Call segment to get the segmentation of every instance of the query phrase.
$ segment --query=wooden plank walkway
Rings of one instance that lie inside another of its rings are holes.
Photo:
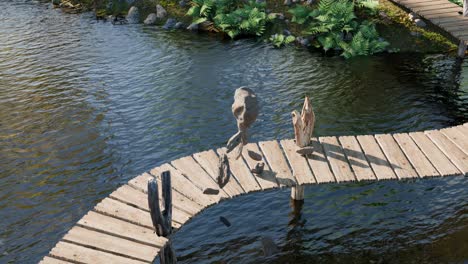
[[[390,0],[393,2],[417,14],[447,32],[455,38],[464,42],[466,46],[468,43],[468,17],[463,16],[459,12],[463,13],[463,8],[446,0]]]
[[[288,187],[299,185],[361,181],[394,180],[464,175],[468,175],[468,123],[462,125],[443,129],[420,132],[374,135],[330,137],[313,138],[311,145],[314,149],[314,153],[305,157],[296,153],[297,148],[293,140],[270,141],[247,144],[238,160],[228,154],[232,177],[228,184],[216,195],[203,194],[205,188],[219,189],[216,182],[217,167],[219,155],[225,154],[225,148],[197,153],[157,167],[136,177],[110,194],[85,215],[57,244],[41,262],[45,264],[62,263],[151,263],[168,240],[155,234],[149,211],[147,197],[147,181],[156,178],[164,171],[169,170],[172,176],[173,216],[172,227],[178,229],[203,210],[222,201],[247,193],[275,188]],[[249,158],[248,151],[257,152],[265,164],[263,175],[256,175],[251,172],[257,162]],[[426,0],[417,0],[420,4]]]

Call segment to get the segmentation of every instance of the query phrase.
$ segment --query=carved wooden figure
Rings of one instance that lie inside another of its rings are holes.
[[[230,178],[230,169],[229,162],[228,158],[226,154],[224,154],[219,157],[218,169],[217,182],[220,188],[222,189],[228,182]]]
[[[227,144],[227,154],[233,150],[238,146],[239,146],[236,152],[236,159],[240,157],[242,150],[243,146],[247,144],[248,140],[247,131],[254,122],[255,122],[259,112],[257,96],[251,89],[244,87],[239,87],[235,92],[234,98],[234,102],[232,106],[232,112],[235,117],[237,121],[238,131],[235,135],[230,138]]]
[[[301,148],[308,146],[310,143],[313,132],[315,121],[315,115],[312,108],[309,97],[305,97],[305,99],[301,114],[295,110],[292,113],[292,120],[294,129],[295,139],[296,145]]]
[[[158,236],[169,237],[172,233],[172,200],[171,177],[169,171],[166,171],[161,174],[162,196],[164,210],[161,211],[160,204],[160,200],[158,188],[158,183],[156,179],[152,179],[148,181],[148,202],[153,225]],[[173,251],[171,240],[170,239],[161,250],[160,255],[160,260],[161,264],[175,264],[177,261],[174,249]]]
[[[156,179],[152,179],[148,181],[148,202],[152,220],[152,222],[158,236],[168,237],[172,232],[172,203],[171,180],[170,171],[166,171],[161,174],[162,190],[162,197],[164,205],[164,210],[161,211],[160,204],[160,200],[158,188],[158,183]]]

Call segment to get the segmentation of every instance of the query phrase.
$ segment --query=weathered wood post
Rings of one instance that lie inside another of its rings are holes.
[[[459,46],[458,49],[457,56],[460,58],[464,58],[465,56],[465,55],[467,48],[467,44],[464,40],[460,40]],[[468,0],[464,0],[467,1],[468,1]]]
[[[165,246],[160,250],[160,260],[161,264],[173,264],[177,262],[170,238],[172,231],[172,199],[171,176],[169,171],[164,171],[161,175],[162,204],[164,207],[162,211],[160,207],[161,202],[160,201],[158,183],[156,179],[152,179],[148,181],[148,203],[150,211],[151,219],[157,235],[165,237],[169,239]]]
[[[298,151],[300,153],[305,153],[307,154],[310,150],[306,148],[310,143],[312,136],[314,128],[315,120],[315,115],[312,108],[309,97],[306,96],[303,105],[302,111],[299,115],[299,112],[295,110],[292,113],[292,121],[294,130],[295,140],[296,145],[300,148]],[[291,198],[294,200],[304,200],[304,186],[296,186],[291,188]]]
[[[463,3],[463,16],[466,17],[468,16],[468,0],[464,0]]]

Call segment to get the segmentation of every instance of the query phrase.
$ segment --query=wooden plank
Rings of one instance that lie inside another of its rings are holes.
[[[201,205],[186,197],[177,191],[178,190],[173,189],[172,196],[173,204],[172,202],[174,208],[177,208],[193,216],[200,212],[204,207]],[[148,173],[144,173],[139,176],[134,178],[128,182],[129,185],[147,194],[147,184],[149,179],[154,179],[154,177]],[[158,183],[161,183],[160,179],[158,179]]]
[[[460,14],[456,13],[462,9],[458,6],[454,6],[449,4],[445,4],[441,5],[437,5],[431,6],[414,8],[417,10],[417,13],[425,17],[428,15],[441,14],[447,14],[454,13],[458,15]]]
[[[229,165],[231,173],[245,191],[247,193],[254,191],[261,190],[261,188],[257,181],[247,166],[242,158],[235,159],[234,154],[236,153],[232,152],[227,155],[229,161]],[[218,155],[222,155],[226,152],[226,148],[221,148],[217,150]],[[230,181],[234,179],[230,179]]]
[[[384,154],[381,150],[374,137],[369,135],[365,135],[361,136],[357,136],[357,139],[361,146],[365,154],[366,158],[369,162],[373,170],[376,175],[377,179],[382,180],[393,179],[397,179],[397,177],[390,165],[390,164]]]
[[[133,224],[114,218],[90,211],[83,218],[78,221],[78,225],[95,230],[137,242],[138,242],[152,246],[161,247],[166,243],[167,239],[163,237],[158,237],[152,229],[147,228],[143,227]]]
[[[460,10],[462,10],[462,8],[456,5],[454,6],[455,5],[448,3],[450,4],[446,4],[427,6],[422,8],[418,8],[419,11],[426,14],[434,14],[430,12],[426,13],[428,11],[440,11],[453,12],[457,12]]]
[[[466,24],[463,20],[463,22],[458,21],[460,22],[454,22],[445,24],[442,26],[443,28],[448,30],[451,29],[461,28],[465,28]]]
[[[413,2],[406,2],[404,3],[405,7],[406,7],[412,10],[413,11],[417,11],[426,8],[426,7],[439,6],[445,7],[450,6],[450,4],[447,0],[444,4],[444,1],[431,1],[430,3],[424,2],[415,3]]]
[[[122,202],[143,210],[149,212],[148,199],[148,195],[128,185],[123,185],[115,191],[110,194],[110,197],[118,200]],[[190,219],[191,215],[184,212],[173,206],[172,216],[173,220],[172,227],[179,228],[183,224]],[[160,204],[162,205],[162,200],[160,200]]]
[[[242,152],[243,157],[250,169],[254,169],[258,162],[262,162],[265,164],[263,173],[260,175],[256,175],[254,174],[258,182],[263,190],[278,187],[278,182],[277,182],[275,173],[271,169],[265,159],[261,151],[256,143],[249,143],[243,147],[243,154]],[[256,161],[249,157],[248,151],[252,151],[260,155],[262,159],[261,161]]]
[[[63,237],[63,241],[68,242],[103,251],[146,262],[152,262],[159,252],[158,248],[139,243],[91,230],[77,226],[75,226]]]
[[[460,15],[456,12],[452,13],[446,13],[430,14],[423,16],[427,19],[432,21],[432,19],[436,20],[440,19],[453,18],[458,18]]]
[[[259,142],[260,149],[262,150],[264,156],[273,172],[276,173],[276,178],[280,186],[293,186],[297,185],[297,182],[291,171],[287,162],[280,147],[280,146],[276,140],[268,141]]]
[[[433,17],[448,16],[452,16],[459,15],[458,12],[458,11],[462,10],[459,8],[448,8],[450,9],[446,9],[438,10],[440,9],[434,10],[422,11],[418,12],[426,18],[426,19],[430,19]]]
[[[41,264],[72,264],[72,262],[68,262],[68,261],[61,260],[47,256],[46,256],[38,263]]]
[[[50,254],[51,256],[72,261],[76,263],[102,263],[125,264],[141,264],[147,262],[144,262],[127,258],[104,252],[96,250],[73,244],[65,242],[60,242],[51,250]]]
[[[136,224],[148,228],[152,229],[153,227],[152,221],[149,212],[140,209],[121,202],[110,198],[106,198],[103,200],[94,207],[95,211],[100,213],[106,215]]]
[[[328,161],[337,181],[338,182],[342,182],[353,181],[357,180],[340,145],[336,137],[320,137],[319,139],[323,147]]]
[[[434,2],[438,3],[437,2],[445,1],[443,0],[436,1],[432,0],[393,0],[393,2],[396,2],[402,5],[406,5],[404,4],[408,2],[415,3],[426,3],[430,4],[430,3]]]
[[[300,185],[307,184],[312,184],[317,183],[313,174],[305,157],[297,153],[296,150],[299,148],[293,140],[281,140],[280,143],[290,164],[292,168],[293,175],[297,180]]]
[[[463,126],[456,126],[458,127],[453,127],[445,129],[439,130],[448,138],[462,150],[467,154],[468,154],[468,128],[467,128]]]
[[[460,21],[468,22],[468,19],[465,19],[458,16],[454,16],[456,17],[448,17],[434,18],[430,20],[435,24],[439,25],[456,22],[462,22]]]
[[[343,136],[338,138],[338,139],[351,166],[358,181],[367,180],[375,180],[377,179],[364,154],[357,140],[354,136]]]
[[[429,160],[442,176],[446,176],[460,174],[460,172],[435,144],[422,132],[413,132],[408,135],[413,139],[416,144]]]
[[[313,154],[307,156],[307,160],[311,169],[312,169],[314,175],[318,183],[322,183],[337,182],[331,170],[326,157],[322,146],[318,139],[319,138],[313,138],[310,145],[312,146],[314,151]]]
[[[380,135],[375,135],[375,137],[382,150],[386,156],[389,161],[391,166],[395,172],[399,179],[411,178],[417,178],[418,176],[417,172],[413,169],[410,163],[400,148],[391,135],[387,134],[382,134]]]
[[[207,150],[209,151],[205,151],[193,154],[194,158],[208,174],[216,180],[218,173],[218,168],[219,158],[216,153],[212,150]],[[242,188],[237,181],[229,181],[223,188],[226,192],[228,194],[233,197],[246,192]]]
[[[401,134],[394,134],[393,136],[396,141],[411,163],[414,168],[417,172],[420,177],[426,177],[441,176],[431,163],[421,151],[411,138],[405,133]]]
[[[165,171],[170,171],[171,175],[171,183],[174,189],[178,191],[185,196],[202,205],[205,207],[207,207],[220,201],[215,198],[208,196],[210,195],[203,194],[203,191],[186,178],[177,170],[173,167],[168,164],[165,164],[161,166],[153,169],[149,172],[154,176],[161,175]]]
[[[402,0],[398,2],[406,6],[413,4],[418,3],[422,4],[423,6],[425,5],[438,4],[442,3],[446,3],[449,1],[441,0]]]
[[[200,189],[204,190],[208,188],[219,190],[219,194],[215,195],[210,195],[218,200],[218,201],[226,198],[230,197],[224,190],[219,188],[219,186],[211,176],[195,161],[193,157],[189,156],[175,160],[170,163],[177,169],[187,178],[200,188]]]
[[[463,174],[467,175],[468,171],[468,155],[465,153],[450,140],[443,134],[439,131],[432,130],[434,131],[425,131],[425,133],[441,150]]]

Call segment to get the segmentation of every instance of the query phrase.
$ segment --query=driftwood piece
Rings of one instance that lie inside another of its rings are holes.
[[[258,163],[257,163],[255,167],[256,168],[254,168],[250,171],[255,174],[262,174],[264,170],[264,165],[266,165],[262,162]]]
[[[206,188],[203,192],[203,194],[211,195],[215,195],[219,194],[219,190],[218,189]]]
[[[168,237],[172,232],[172,203],[171,180],[170,171],[166,171],[161,174],[162,190],[162,195],[164,210],[161,211],[160,205],[160,201],[158,187],[158,183],[156,179],[152,179],[148,181],[148,202],[153,225],[155,229],[158,236]]]
[[[305,97],[305,99],[301,114],[296,110],[292,112],[292,120],[294,129],[295,139],[296,145],[300,147],[306,147],[310,143],[313,132],[315,121],[315,115],[313,111],[312,107],[310,103],[309,97]]]
[[[235,156],[237,160],[241,155],[243,146],[248,143],[248,138],[247,131],[254,122],[255,122],[259,112],[257,96],[251,89],[245,87],[241,87],[236,89],[234,97],[234,102],[232,106],[232,112],[237,121],[238,132],[233,136],[229,140],[227,144],[227,153],[232,152],[237,146],[238,148]]]
[[[222,223],[227,227],[230,227],[231,225],[231,224],[225,217],[221,216],[219,217],[221,218],[219,218]]]
[[[262,156],[259,154],[251,150],[248,150],[248,156],[252,159],[256,161],[262,161]]]
[[[228,182],[230,178],[230,169],[229,162],[228,158],[226,154],[223,154],[223,155],[219,157],[218,170],[217,182],[220,188],[222,189]]]

